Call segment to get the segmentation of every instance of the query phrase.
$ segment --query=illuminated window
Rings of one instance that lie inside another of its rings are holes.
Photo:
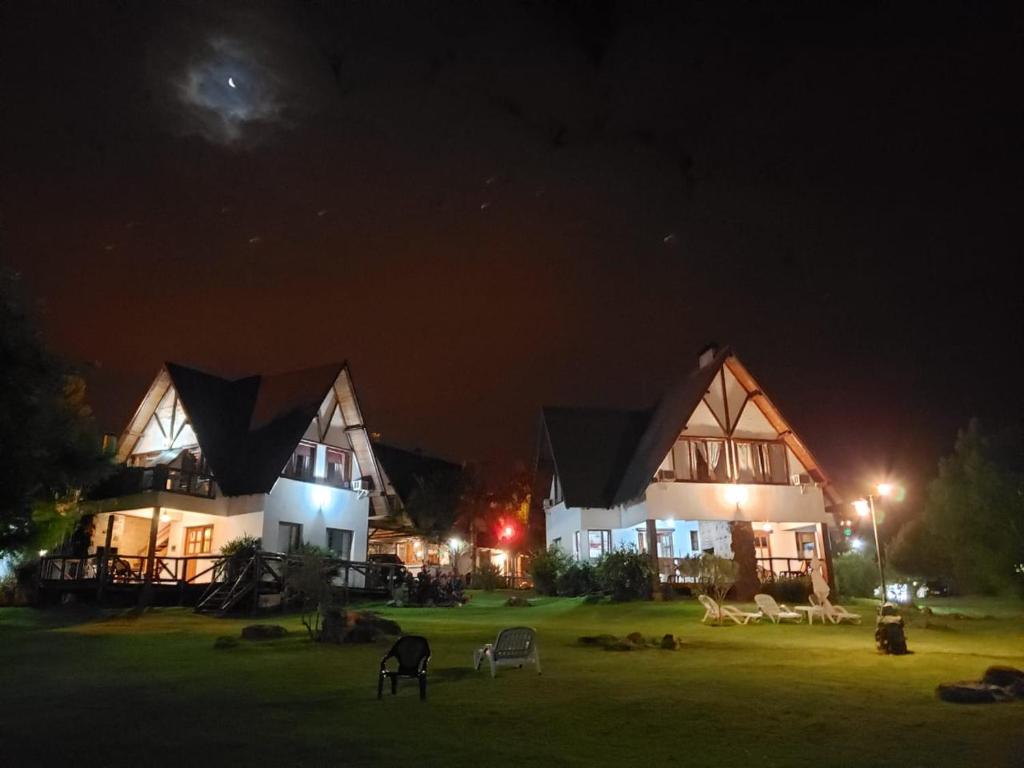
[[[588,530],[588,550],[590,559],[598,559],[611,549],[611,530]]]
[[[796,540],[798,553],[801,558],[811,559],[817,556],[817,552],[815,536],[814,532],[796,532]]]
[[[330,484],[339,485],[347,484],[349,480],[349,458],[347,453],[340,449],[328,447],[326,450],[326,482]]]
[[[278,550],[290,553],[298,551],[302,545],[302,524],[286,522],[279,522]]]
[[[350,560],[353,540],[353,531],[344,529],[327,528],[327,548],[336,556],[342,559]]]
[[[314,471],[316,452],[316,444],[302,442],[297,447],[288,462],[282,474],[293,479],[312,480]]]
[[[787,462],[785,447],[782,443],[758,441],[737,441],[735,445],[736,457],[736,480],[748,483],[768,483],[783,484],[788,482]]]
[[[673,472],[676,480],[691,480],[707,482],[726,482],[728,478],[725,440],[684,438],[677,441],[673,448],[672,454]]]

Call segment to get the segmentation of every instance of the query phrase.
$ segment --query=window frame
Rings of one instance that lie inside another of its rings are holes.
[[[301,549],[302,543],[303,524],[289,521],[278,520],[278,545],[281,551],[287,554],[291,554]],[[292,543],[292,535],[289,534],[283,548],[281,548],[281,530],[286,527],[297,532],[297,543],[293,548]]]
[[[587,529],[588,537],[588,559],[593,560],[598,559],[612,550],[611,529]],[[598,534],[600,539],[599,546],[600,550],[600,554],[595,557],[593,554],[594,549],[593,538],[593,534]]]
[[[354,531],[349,529],[326,527],[326,541],[327,549],[332,552],[341,559],[350,561],[352,558],[352,551],[354,543]],[[346,533],[348,537],[348,543],[347,552],[339,554],[338,551],[331,546],[332,533],[341,534],[343,541]]]

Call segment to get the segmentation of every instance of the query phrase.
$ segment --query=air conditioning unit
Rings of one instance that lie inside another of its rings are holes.
[[[368,492],[373,490],[373,482],[372,477],[367,476],[352,479],[351,486],[352,490],[357,491],[363,491]]]
[[[813,481],[810,475],[805,473],[791,474],[791,484],[793,485],[804,486],[813,484]]]

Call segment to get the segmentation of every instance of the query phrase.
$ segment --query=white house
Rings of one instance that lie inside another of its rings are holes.
[[[700,356],[699,367],[662,397],[654,408],[638,411],[579,408],[544,408],[540,465],[553,475],[546,505],[546,540],[576,558],[594,560],[614,548],[635,547],[644,552],[653,538],[662,579],[676,579],[678,559],[706,551],[732,557],[732,522],[749,523],[753,530],[756,562],[761,579],[805,572],[812,557],[822,558],[831,573],[831,556],[827,526],[833,522],[826,508],[837,502],[824,471],[750,373],[730,350],[710,347]]]
[[[390,506],[384,490],[390,486],[381,470],[361,414],[347,363],[341,363],[274,375],[258,375],[230,380],[168,362],[159,372],[118,442],[119,474],[96,493],[90,507],[95,514],[91,550],[115,551],[130,565],[157,559],[157,570],[182,562],[191,572],[176,577],[190,579],[204,566],[203,555],[215,555],[225,543],[245,535],[261,538],[263,551],[288,552],[305,542],[331,549],[340,559],[366,560],[370,516],[385,516]]]

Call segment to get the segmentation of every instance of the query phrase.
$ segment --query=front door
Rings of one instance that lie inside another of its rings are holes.
[[[204,526],[186,527],[185,532],[185,538],[184,553],[186,557],[212,553],[213,524]],[[186,561],[186,580],[190,580],[194,577],[197,570],[197,560],[191,559]]]

